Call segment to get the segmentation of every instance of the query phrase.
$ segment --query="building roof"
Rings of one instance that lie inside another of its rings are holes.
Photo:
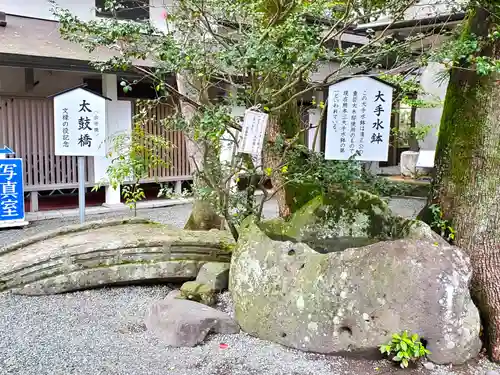
[[[58,92],[49,96],[48,98],[54,98],[58,96],[62,95],[75,90],[80,89],[107,100],[112,102],[112,99],[103,95],[98,92],[91,90],[86,86],[88,86],[87,82],[82,84],[78,85]]]
[[[106,48],[101,48],[90,54],[78,44],[62,39],[59,30],[59,23],[55,21],[44,20],[10,15],[6,15],[6,26],[0,28],[0,65],[24,66],[29,67],[43,67],[35,65],[49,64],[54,69],[93,71],[88,62],[92,60],[105,61],[114,56],[114,52]],[[152,66],[151,62],[143,61],[136,61],[137,65],[144,66]]]
[[[381,31],[389,27],[389,30],[410,28],[442,25],[445,24],[454,24],[464,20],[466,15],[464,12],[456,12],[458,13],[442,14],[437,16],[424,18],[418,18],[393,22],[392,20],[387,20],[365,24],[359,25],[355,30],[360,32],[365,31],[369,29],[376,31]]]

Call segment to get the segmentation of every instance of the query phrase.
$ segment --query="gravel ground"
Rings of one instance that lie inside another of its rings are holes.
[[[165,297],[174,285],[164,286],[153,286],[108,288],[47,297],[26,297],[0,293],[0,374],[40,375],[266,375],[346,375],[398,374],[402,372],[387,361],[365,361],[299,352],[253,338],[245,334],[212,336],[202,345],[195,348],[167,348],[145,329],[143,318],[150,304]],[[484,375],[488,369],[497,369],[483,359],[459,368],[436,367],[431,372],[420,366],[402,373],[408,374],[457,375]],[[0,246],[16,241],[38,232],[57,228],[62,225],[76,222],[76,219],[52,220],[34,223],[24,230],[5,230],[0,232]],[[158,221],[179,226],[183,225],[190,211],[189,205],[139,211],[139,215]],[[391,201],[397,213],[410,217],[421,209],[423,202],[418,200]],[[229,296],[226,292],[220,297],[219,308],[230,313],[232,309]],[[270,217],[277,211],[274,205],[266,207],[265,216]],[[123,217],[127,214],[117,213],[105,217]],[[102,219],[104,215],[97,215],[88,219]],[[226,349],[220,347],[221,342],[228,345]]]
[[[47,297],[28,297],[0,294],[0,374],[39,375],[293,375],[348,375],[397,374],[402,372],[387,361],[365,361],[299,352],[274,344],[256,339],[244,334],[211,336],[203,345],[193,348],[168,348],[144,329],[143,318],[149,305],[167,295],[172,286],[155,287],[130,287],[94,290]],[[493,366],[484,360],[459,368],[437,367],[431,372],[419,366],[405,374],[456,375],[482,375]],[[222,298],[225,310],[231,307],[226,293]],[[227,350],[220,347],[221,343],[227,344]]]

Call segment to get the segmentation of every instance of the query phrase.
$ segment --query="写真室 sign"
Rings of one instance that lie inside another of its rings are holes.
[[[54,100],[55,147],[55,154],[63,156],[105,156],[106,152],[104,143],[106,138],[106,98],[82,88],[77,88],[55,95]]]
[[[7,159],[0,159],[0,227],[3,222],[24,221],[25,219],[24,194],[23,177],[23,163],[22,159],[16,158],[9,158]]]
[[[388,157],[393,91],[392,86],[374,78],[366,77],[354,77],[339,82],[329,87],[326,136],[325,145],[325,159],[330,160],[347,160],[353,156],[360,161],[387,161]]]

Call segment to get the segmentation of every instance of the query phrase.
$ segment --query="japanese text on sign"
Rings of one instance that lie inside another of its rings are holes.
[[[261,155],[268,119],[268,115],[264,113],[250,110],[246,110],[239,141],[239,152],[254,155]]]
[[[325,152],[326,159],[335,160],[347,160],[352,157],[361,161],[387,161],[390,130],[390,126],[392,99],[392,87],[385,83],[368,77],[356,77],[339,82],[331,86],[329,90]]]
[[[25,215],[24,210],[23,169],[22,159],[0,159],[0,222],[3,221],[24,220]]]
[[[59,95],[54,98],[55,121],[56,155],[87,156],[105,156],[105,149],[104,145],[106,125],[103,119],[105,119],[105,101],[106,99],[81,88],[78,88]]]

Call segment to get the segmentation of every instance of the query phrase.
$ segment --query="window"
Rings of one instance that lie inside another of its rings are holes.
[[[134,21],[149,20],[150,16],[149,5],[149,0],[118,0],[116,1],[119,5],[115,11],[104,10],[105,6],[106,0],[95,0],[96,12],[96,16],[101,17],[115,17],[122,20],[130,20]]]

